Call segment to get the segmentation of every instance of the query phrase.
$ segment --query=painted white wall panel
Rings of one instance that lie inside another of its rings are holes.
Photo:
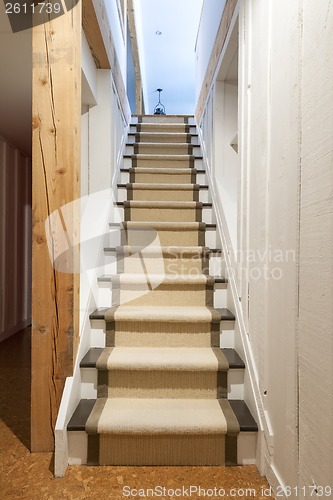
[[[229,256],[233,238],[228,221],[229,204],[224,191],[233,192],[219,160],[223,157],[223,142],[218,141],[220,134],[229,133],[223,128],[226,109],[233,102],[230,95],[227,100],[221,82],[214,83],[200,124],[219,202],[220,218],[223,224],[225,250],[230,258],[229,270],[235,277],[231,282],[235,302],[240,300],[242,316],[235,332],[235,346],[246,355],[249,369],[258,382],[257,405],[264,418],[263,446],[258,460],[273,485],[280,484],[298,488],[288,498],[311,498],[310,489],[303,491],[302,487],[333,485],[333,427],[332,423],[333,403],[333,249],[333,60],[330,53],[333,43],[333,9],[329,0],[325,0],[319,4],[308,0],[298,2],[266,0],[241,1],[239,20],[239,133],[240,181],[238,189],[238,236],[236,262]],[[245,375],[245,399],[251,403],[247,392],[252,384]],[[213,156],[210,135],[213,122],[215,156]]]
[[[16,147],[0,137],[0,247],[0,341],[17,332],[31,323],[31,159],[22,154]]]
[[[302,45],[302,122],[300,225],[300,284],[299,307],[299,377],[300,381],[299,414],[299,422],[300,484],[333,485],[333,426],[332,422],[333,406],[333,210],[333,63],[332,55],[333,39],[333,6],[329,0],[324,0],[319,3],[304,0],[302,14],[303,18]]]

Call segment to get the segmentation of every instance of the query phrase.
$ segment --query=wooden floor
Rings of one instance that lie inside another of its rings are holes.
[[[171,490],[184,487],[196,486],[205,489],[224,488],[226,493],[224,498],[247,498],[265,499],[274,497],[262,493],[262,489],[268,488],[268,484],[258,473],[254,466],[223,468],[225,467],[94,467],[80,466],[68,468],[66,476],[60,479],[53,479],[53,453],[33,454],[29,453],[30,427],[30,375],[31,371],[30,348],[30,329],[26,328],[16,335],[0,343],[0,496],[4,499],[62,500],[67,499],[79,500],[84,499],[114,499],[135,498],[134,494],[130,497],[123,494],[128,492],[128,488],[139,490],[161,486]],[[172,491],[158,498],[172,498]],[[199,498],[198,494],[193,491],[191,498]],[[220,498],[211,494],[209,498]],[[138,493],[136,498],[143,498]],[[150,499],[153,494],[148,492]]]

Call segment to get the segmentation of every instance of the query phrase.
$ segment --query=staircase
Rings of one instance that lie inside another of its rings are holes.
[[[133,120],[128,137],[121,182],[118,186],[118,207],[124,217],[119,229],[120,245],[105,247],[106,262],[116,259],[116,269],[100,277],[100,307],[91,316],[91,348],[81,361],[81,400],[68,425],[69,462],[105,465],[235,465],[255,462],[257,426],[243,399],[244,363],[234,349],[233,332],[235,317],[226,307],[227,281],[221,274],[222,255],[217,243],[216,227],[195,126],[189,117],[162,117],[142,116]]]

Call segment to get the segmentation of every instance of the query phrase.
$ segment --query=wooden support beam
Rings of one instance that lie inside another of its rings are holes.
[[[32,271],[32,342],[31,451],[36,452],[49,451],[54,449],[54,429],[65,380],[73,371],[73,345],[77,344],[79,317],[79,278],[74,269],[73,246],[69,245],[67,254],[64,259],[63,266],[67,265],[67,272],[62,268],[58,271],[53,267],[49,254],[48,245],[56,250],[57,241],[53,238],[48,241],[45,222],[54,211],[58,211],[63,236],[69,240],[77,242],[79,237],[79,203],[67,205],[80,196],[80,121],[81,97],[81,2],[66,0],[68,12],[54,19],[44,14],[44,23],[40,24],[40,17],[35,18],[32,32],[33,64],[32,107],[33,135],[32,139],[33,191],[32,209],[33,214]],[[66,211],[61,209],[67,204]]]
[[[96,14],[93,0],[83,0],[82,5],[82,25],[93,57],[95,62],[96,67],[100,69],[110,69],[110,64],[106,50],[104,44],[100,26]]]
[[[127,97],[126,90],[121,71],[113,40],[109,22],[103,1],[99,0],[82,0],[83,10],[82,24],[90,49],[95,61],[96,67],[102,69],[111,69],[113,78],[117,91],[122,109],[125,117],[130,116],[130,111]]]
[[[200,122],[206,103],[213,81],[214,77],[228,33],[235,10],[239,0],[227,0],[223,13],[217,34],[205,76],[199,97],[195,114],[197,122],[200,123]]]
[[[127,13],[129,33],[132,46],[132,50],[136,77],[136,114],[140,115],[144,112],[143,108],[142,87],[141,69],[140,65],[138,45],[137,40],[137,36],[135,20],[133,0],[128,0],[127,7]]]

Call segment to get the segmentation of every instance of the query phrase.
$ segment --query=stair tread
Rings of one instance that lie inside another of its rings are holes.
[[[136,246],[122,245],[124,246],[112,247],[105,247],[104,250],[107,251],[112,251],[116,252],[120,254],[130,255],[137,254],[142,251],[146,255],[152,254],[153,255],[161,255],[159,254],[167,255],[169,254],[174,256],[175,254],[188,255],[204,255],[212,253],[222,253],[221,249],[211,249],[207,247],[199,246],[155,246],[151,245],[147,246]]]
[[[187,146],[186,147],[190,146],[191,147],[198,148],[201,146],[198,144],[194,144],[186,142],[149,142],[141,141],[139,142],[132,142],[134,143],[128,142],[127,141],[126,146],[136,146],[141,145],[149,147],[183,147]],[[149,135],[148,132],[147,135]]]
[[[242,400],[228,400],[231,407],[238,421],[240,426],[240,430],[244,432],[258,432],[258,426],[249,409],[245,402]]]
[[[96,400],[94,399],[82,399],[79,403],[72,416],[68,424],[67,429],[69,431],[84,431],[86,422],[95,404]]]
[[[211,203],[207,203],[192,201],[163,201],[155,200],[157,201],[134,200],[128,200],[130,201],[118,202],[115,204],[122,206],[136,208],[143,208],[141,207],[150,208],[190,208],[188,209],[195,208],[200,208],[206,206],[211,206]]]
[[[108,398],[105,403],[98,422],[99,433],[128,434],[134,435],[155,433],[153,435],[168,434],[194,434],[198,435],[207,433],[218,434],[227,432],[227,424],[218,399],[180,399]]]
[[[164,189],[173,190],[181,190],[185,191],[198,190],[202,187],[198,184],[188,183],[189,184],[157,183],[142,183],[134,182],[136,183],[118,184],[118,187],[123,186],[128,189],[141,190],[166,190]]]
[[[83,358],[82,359],[80,363],[80,367],[83,368],[96,368],[96,364],[97,360],[101,354],[103,352],[104,348],[90,348]]]
[[[201,222],[168,222],[146,221],[124,221],[126,222],[112,223],[109,224],[110,227],[126,227],[141,228],[145,229],[154,228],[169,230],[194,230],[199,229],[204,230],[207,228],[216,228],[216,224],[207,223]]]
[[[137,174],[144,173],[151,174],[151,173],[180,175],[187,174],[205,173],[205,169],[197,169],[192,167],[180,168],[169,168],[165,167],[161,168],[147,167],[132,167],[128,168],[121,168],[120,171],[130,173],[139,173]]]
[[[111,308],[107,307],[96,308],[89,316],[89,319],[92,320],[104,320],[106,312]]]
[[[178,372],[189,371],[194,372],[201,371],[210,372],[227,371],[229,367],[227,360],[219,348],[207,347],[124,347],[111,347],[105,349],[103,356],[98,362],[98,368],[106,370],[121,370],[160,371],[180,371]]]
[[[214,348],[220,350],[221,350],[227,360],[229,365],[229,369],[244,369],[245,365],[243,361],[235,350],[230,348],[227,349],[223,348]],[[103,352],[104,348],[90,348],[86,355],[82,359],[80,363],[80,368],[96,368],[96,363],[98,359]],[[198,348],[192,346],[187,348],[179,348],[183,351],[184,349],[187,359],[192,358]],[[178,350],[178,348],[148,348],[148,349],[154,349],[150,354],[156,354],[157,350],[166,352],[165,349],[169,349]],[[133,348],[131,347],[126,349],[137,349],[136,355],[139,355],[143,352],[142,349],[147,349],[141,347]],[[200,349],[208,349],[206,348],[199,348]],[[124,349],[124,347],[120,349]]]
[[[138,132],[129,132],[128,137],[133,137],[137,138],[139,135],[139,139],[148,137],[157,138],[162,136],[167,138],[181,137],[185,139],[197,138],[199,134],[184,131],[180,132],[162,131],[140,131]],[[132,144],[132,142],[126,143],[129,145],[140,143],[146,143],[146,141],[140,141]],[[183,141],[185,142],[180,142],[180,144],[184,144],[197,145],[190,142]]]
[[[99,308],[90,314],[90,320],[105,320],[105,315],[116,309],[118,318],[123,315],[124,319],[132,319],[136,322],[139,317],[143,320],[151,319],[153,321],[156,319],[161,319],[168,321],[178,321],[187,317],[191,317],[195,321],[201,320],[208,321],[212,319],[212,310],[217,311],[221,317],[221,321],[234,321],[235,317],[227,308],[219,308],[215,309],[207,307],[194,307],[190,306],[186,307],[182,306],[177,307],[159,306],[161,307],[141,306],[136,307],[132,306],[123,306],[115,309],[111,308]]]
[[[151,160],[152,159],[160,160],[163,159],[168,159],[176,161],[185,161],[198,159],[202,159],[204,157],[200,156],[196,156],[189,154],[152,154],[142,153],[139,153],[135,154],[124,154],[123,156],[124,158],[143,159]]]
[[[221,348],[222,351],[224,355],[228,361],[230,370],[231,369],[243,369],[245,368],[245,364],[244,362],[235,349],[229,348]]]
[[[243,400],[228,400],[229,403],[238,421],[240,429],[240,432],[258,432],[258,426],[246,404]],[[96,402],[96,399],[81,399],[67,426],[67,431],[84,431],[86,423]],[[132,401],[133,412],[136,412],[136,402],[141,400],[126,399],[128,401]],[[210,400],[205,399],[200,401],[206,402]],[[161,401],[151,399],[146,401]],[[166,400],[176,402],[179,400]],[[191,416],[190,414],[189,420],[191,420]],[[184,400],[187,401],[193,401],[193,400]],[[200,400],[194,400],[199,402]],[[168,411],[167,407],[166,411]]]
[[[202,284],[227,283],[227,279],[224,277],[215,277],[203,274],[194,275],[186,274],[155,274],[151,273],[147,274],[139,273],[120,273],[122,274],[104,275],[99,277],[97,281],[108,281],[124,283],[135,283],[139,284],[144,283],[145,285],[148,281],[151,283],[157,284],[161,283],[168,284]]]
[[[159,183],[144,183],[140,182],[140,183],[134,182],[136,183],[118,183],[116,187],[120,188],[144,190],[166,190],[164,189],[171,190],[194,190],[207,189],[210,187],[205,184],[198,185],[200,184],[186,183],[181,184]]]

